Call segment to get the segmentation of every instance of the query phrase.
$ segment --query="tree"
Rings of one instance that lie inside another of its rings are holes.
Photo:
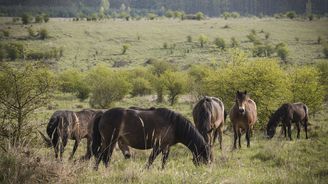
[[[33,17],[31,15],[24,13],[21,17],[22,23],[26,25],[27,24],[28,24],[32,21]]]
[[[283,43],[280,43],[276,45],[276,50],[277,54],[280,58],[282,61],[286,62],[287,58],[289,54],[289,51],[287,45]]]
[[[226,48],[226,44],[223,38],[217,37],[216,39],[215,37],[214,43],[217,47],[223,50]]]
[[[1,136],[12,140],[12,143],[18,143],[25,137],[29,135],[33,132],[33,127],[28,120],[31,114],[33,114],[35,110],[49,103],[51,97],[56,85],[55,79],[50,71],[39,64],[24,64],[18,67],[14,68],[8,65],[1,64],[0,71],[0,115],[2,122],[0,125],[0,132]]]
[[[180,72],[166,71],[161,77],[161,82],[164,84],[165,88],[168,92],[168,96],[169,100],[171,106],[175,104],[177,102],[179,95],[180,95],[187,91],[187,83],[188,85],[187,79],[187,75],[184,73]]]
[[[201,34],[198,39],[200,43],[200,45],[203,49],[204,45],[208,42],[208,37],[206,35],[202,34]]]
[[[203,20],[205,17],[203,13],[201,12],[197,12],[195,15],[197,20]]]

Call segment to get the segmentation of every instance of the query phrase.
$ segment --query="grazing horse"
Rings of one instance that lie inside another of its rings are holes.
[[[236,145],[237,137],[239,140],[239,146],[241,149],[241,145],[240,138],[241,140],[242,131],[245,131],[246,133],[247,147],[251,146],[250,145],[250,135],[253,127],[257,119],[257,110],[256,103],[248,97],[247,91],[243,92],[241,92],[237,91],[235,99],[235,103],[230,112],[230,120],[231,120],[234,132],[234,149],[237,149]]]
[[[217,98],[213,97],[209,97],[205,96],[197,103],[193,109],[193,119],[196,127],[202,135],[211,148],[211,160],[213,159],[212,154],[213,153],[212,148],[215,142],[215,140],[217,136],[218,133],[219,135],[219,139],[220,149],[222,149],[222,142],[223,126],[225,118],[224,107],[224,105],[222,101]]]
[[[300,124],[304,123],[303,124],[305,130],[306,140],[308,137],[307,133],[308,119],[308,108],[305,104],[301,103],[285,103],[276,110],[271,116],[268,123],[267,128],[267,134],[270,139],[274,136],[276,128],[281,120],[282,122],[283,128],[285,136],[286,138],[286,127],[288,127],[288,136],[292,141],[291,132],[291,124],[293,121],[296,125],[297,129],[297,138],[301,137],[300,136]]]
[[[55,151],[55,157],[58,158],[58,153],[60,150],[60,159],[62,159],[63,152],[69,138],[76,141],[74,145],[73,150],[69,158],[72,159],[77,149],[80,142],[83,138],[87,138],[88,145],[91,144],[91,136],[88,132],[88,126],[92,119],[96,111],[90,110],[84,110],[76,112],[65,110],[61,111],[57,111],[53,113],[47,126],[47,130],[48,138],[41,132],[40,133],[49,146],[53,146]],[[88,148],[85,157],[90,158],[89,153],[90,155],[90,151]]]
[[[147,168],[151,166],[156,157],[161,153],[163,154],[162,164],[162,168],[164,168],[168,157],[171,146],[177,143],[181,143],[190,149],[193,155],[193,160],[196,165],[200,163],[209,163],[209,147],[201,135],[188,120],[181,115],[175,112],[165,108],[137,109],[112,108],[104,113],[99,123],[95,124],[93,134],[94,140],[93,144],[101,145],[97,161],[96,160],[95,169],[97,170],[100,162],[102,159],[107,168],[110,161],[114,147],[117,142],[120,138],[124,144],[136,149],[153,149],[148,159]]]

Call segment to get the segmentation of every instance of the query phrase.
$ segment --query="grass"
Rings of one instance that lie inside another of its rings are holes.
[[[28,39],[28,33],[27,26],[5,23],[11,20],[7,18],[0,18],[0,29],[10,26],[11,34],[9,41],[17,40],[27,44],[30,50],[36,50],[55,46],[64,50],[64,56],[59,60],[57,68],[62,69],[73,67],[85,70],[99,63],[103,63],[112,66],[115,61],[127,61],[131,63],[126,67],[133,67],[143,64],[147,59],[151,58],[167,60],[172,60],[182,68],[194,63],[209,63],[213,61],[218,62],[226,59],[226,54],[218,49],[212,44],[200,48],[197,38],[202,34],[206,35],[211,43],[218,36],[225,40],[229,40],[234,37],[241,42],[241,48],[250,51],[252,47],[252,43],[248,42],[246,36],[252,30],[259,32],[263,30],[270,33],[270,37],[267,41],[274,44],[282,42],[286,42],[290,49],[290,56],[289,60],[293,63],[312,63],[323,57],[320,45],[315,44],[319,35],[325,40],[328,38],[328,33],[326,29],[328,22],[326,18],[310,22],[301,20],[294,20],[266,18],[262,19],[250,18],[245,18],[226,20],[221,18],[217,18],[201,21],[184,21],[167,19],[163,19],[151,21],[147,20],[132,21],[114,20],[108,20],[96,22],[76,21],[73,22],[72,19],[51,19],[50,23],[42,24],[33,24],[33,29],[38,30],[44,28],[48,30],[50,38],[45,40],[34,40]],[[162,49],[164,43],[171,45],[176,44],[175,49],[171,50]],[[131,46],[126,54],[122,54],[122,46],[127,44]],[[190,43],[185,40],[188,35],[192,37],[194,41]],[[266,36],[260,32],[258,35],[264,42]],[[231,29],[221,29],[225,25],[229,25]],[[295,37],[301,38],[297,43]]]

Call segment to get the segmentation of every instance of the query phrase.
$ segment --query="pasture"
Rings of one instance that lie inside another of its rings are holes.
[[[53,18],[47,23],[41,24],[24,25],[11,23],[11,18],[0,18],[0,29],[10,30],[10,37],[2,40],[4,42],[20,42],[27,46],[27,51],[43,51],[54,47],[63,49],[63,56],[56,60],[44,61],[50,63],[50,67],[53,71],[58,72],[73,68],[85,71],[98,64],[103,64],[110,67],[131,68],[142,66],[151,58],[168,61],[181,70],[189,68],[191,64],[207,64],[211,66],[217,66],[229,58],[229,51],[224,51],[214,46],[213,41],[216,37],[223,38],[229,48],[231,37],[236,38],[240,43],[240,48],[244,50],[251,55],[253,44],[247,39],[247,35],[254,29],[261,42],[275,45],[281,42],[287,43],[290,54],[287,60],[289,65],[310,65],[320,61],[325,61],[322,51],[322,45],[316,43],[319,36],[326,42],[328,38],[328,22],[326,18],[312,21],[266,18],[242,18],[225,20],[221,18],[215,18],[199,21],[167,19],[128,21],[118,20],[106,20],[94,22],[80,21],[75,21],[71,19]],[[173,146],[165,169],[161,169],[161,155],[158,156],[150,170],[144,169],[151,151],[132,150],[133,155],[131,159],[125,160],[118,148],[114,152],[110,166],[106,169],[101,163],[98,171],[93,171],[94,159],[84,162],[79,162],[78,158],[85,154],[86,139],[82,141],[72,161],[68,161],[68,156],[72,149],[74,141],[70,140],[65,150],[63,161],[55,160],[53,149],[46,148],[36,131],[30,147],[22,149],[23,153],[11,148],[7,149],[9,153],[0,152],[0,172],[6,173],[3,178],[12,178],[13,183],[22,182],[26,178],[32,178],[32,181],[48,181],[52,183],[155,183],[222,183],[326,183],[328,179],[328,159],[327,155],[328,147],[328,107],[326,103],[322,111],[314,116],[310,116],[309,139],[305,139],[305,132],[301,129],[301,139],[296,139],[296,129],[292,131],[293,141],[289,141],[280,135],[280,127],[272,141],[265,138],[263,130],[256,130],[251,138],[251,148],[246,147],[245,133],[242,137],[242,149],[232,151],[233,139],[233,132],[229,128],[230,120],[226,121],[223,139],[223,151],[219,150],[218,140],[214,147],[214,163],[207,166],[195,167],[192,162],[192,156],[189,150],[181,144]],[[78,110],[91,107],[87,101],[80,102],[73,94],[55,92],[54,99],[43,108],[37,110],[30,121],[37,126],[40,131],[45,132],[47,122],[54,111],[61,109]],[[188,94],[181,97],[177,104],[170,106],[168,102],[156,103],[156,95],[150,95],[139,97],[126,96],[123,100],[115,102],[114,106],[119,107],[139,106],[144,107],[166,107],[178,112],[192,121],[192,108],[196,101]],[[29,38],[28,27],[37,30],[44,27],[48,30],[50,38],[43,40]],[[198,39],[200,35],[208,36],[208,43],[201,47]],[[122,55],[122,48],[125,43],[129,45],[126,53]],[[265,39],[266,32],[270,33],[269,39]],[[21,173],[20,177],[11,175],[14,173]],[[192,41],[187,40],[188,35],[192,37]],[[26,158],[25,149],[30,153]]]

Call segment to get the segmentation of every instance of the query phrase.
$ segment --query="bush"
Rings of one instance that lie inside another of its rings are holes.
[[[170,105],[174,105],[177,101],[179,96],[187,91],[187,84],[188,84],[187,80],[187,76],[185,73],[177,72],[167,71],[161,76],[161,80],[165,88],[168,92],[168,97],[170,104]]]
[[[20,18],[18,17],[13,17],[12,20],[13,23],[16,23],[20,21]]]
[[[231,37],[231,47],[233,47],[234,48],[239,46],[239,42],[237,41],[235,37]]]
[[[226,46],[224,39],[217,37],[216,39],[215,37],[214,43],[217,47],[223,50],[227,47]]]
[[[143,78],[139,77],[134,79],[133,79],[131,83],[132,84],[132,88],[131,95],[134,96],[142,96],[150,94],[152,90],[151,83],[147,80]]]
[[[259,40],[260,39],[258,39],[256,34],[251,33],[247,35],[247,37],[249,40],[249,41],[254,43],[255,42]]]
[[[323,53],[326,59],[327,57],[328,59],[328,44],[326,44],[328,43],[324,44],[323,49]]]
[[[28,29],[28,33],[30,37],[35,37],[36,35],[35,31],[31,28],[33,27],[29,27]]]
[[[319,76],[319,81],[322,86],[323,86],[325,94],[325,99],[327,102],[328,98],[328,62],[324,61],[320,61],[322,62],[318,62],[316,66],[317,66],[317,70],[318,70],[320,75]]]
[[[10,35],[10,34],[9,30],[4,30],[6,29],[2,30],[3,36],[5,37],[9,37]]]
[[[280,56],[280,59],[286,62],[287,58],[289,54],[289,52],[288,48],[286,44],[281,43],[276,46],[276,51],[279,58]]]
[[[154,13],[148,13],[147,17],[148,17],[149,20],[153,20],[156,19],[158,15]]]
[[[270,36],[270,34],[271,33],[267,32],[265,34],[265,39],[268,40]]]
[[[23,58],[24,54],[24,45],[23,45],[19,43],[10,43],[6,45],[5,46],[5,51],[8,58],[13,61],[20,58]]]
[[[297,68],[292,71],[289,76],[291,79],[291,90],[293,93],[293,102],[302,102],[306,104],[309,108],[309,113],[314,114],[322,109],[322,106],[324,98],[324,89],[322,85],[320,83],[320,73],[316,68],[312,67],[305,66],[303,67]]]
[[[274,48],[271,45],[267,44],[265,45],[255,45],[252,51],[253,55],[253,56],[262,57],[267,57],[271,56],[274,52]]]
[[[299,42],[300,38],[299,40],[299,37],[295,37],[295,41],[298,42]]]
[[[297,15],[295,11],[290,11],[286,13],[286,16],[291,19],[294,19]]]
[[[41,30],[40,28],[39,35],[40,39],[44,40],[48,38],[49,38],[49,34],[47,29],[46,28],[42,28]]]
[[[122,54],[125,54],[128,49],[130,46],[129,44],[123,44],[122,49]]]
[[[42,23],[43,22],[43,18],[42,15],[37,15],[35,18],[35,23]]]
[[[205,19],[205,15],[201,12],[197,12],[195,15],[197,20],[201,20]]]
[[[163,45],[163,49],[167,49],[168,47],[168,46],[167,42],[164,42]]]
[[[279,66],[278,62],[271,60],[267,60],[246,61],[248,60],[239,56],[233,58],[239,58],[238,61],[234,61],[215,71],[210,73],[208,77],[205,80],[205,87],[209,95],[220,97],[223,99],[226,109],[230,109],[234,103],[235,94],[237,90],[247,90],[250,94],[251,98],[256,102],[258,110],[257,112],[258,116],[258,121],[256,127],[265,128],[268,119],[272,111],[278,107],[283,103],[290,100],[291,95],[290,90],[290,83],[286,73]]]
[[[322,39],[321,36],[318,36],[317,40],[317,44],[321,44],[322,43]]]
[[[31,15],[24,13],[21,18],[23,24],[26,24],[24,25],[31,23],[31,22],[33,18]]]
[[[200,43],[200,46],[203,48],[206,43],[208,42],[208,37],[205,35],[201,34],[198,39]]]
[[[108,108],[112,106],[115,101],[121,100],[130,92],[131,85],[128,81],[127,76],[123,72],[115,71],[111,70],[104,66],[97,66],[90,70],[87,76],[87,82],[90,86],[91,94],[89,104],[90,102],[91,107],[96,108]]]
[[[49,20],[49,15],[47,14],[43,14],[43,20],[46,24]]]
[[[191,43],[192,41],[192,36],[188,35],[187,38],[187,42]]]
[[[172,10],[167,10],[169,11],[166,11],[165,15],[167,18],[171,18],[174,17],[174,12]]]

